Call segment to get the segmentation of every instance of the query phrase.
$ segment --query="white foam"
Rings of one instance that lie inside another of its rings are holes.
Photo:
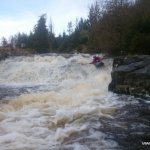
[[[9,58],[4,61],[0,62],[0,84],[18,88],[38,85],[42,85],[40,91],[39,89],[29,90],[29,94],[21,94],[21,95],[11,99],[6,103],[2,103],[0,106],[0,147],[7,150],[12,149],[54,149],[52,148],[59,149],[62,147],[69,147],[75,150],[90,149],[87,144],[83,145],[75,139],[84,138],[85,134],[81,132],[88,132],[87,138],[96,139],[95,146],[93,142],[92,147],[98,147],[98,140],[102,141],[102,148],[105,149],[118,145],[114,142],[110,144],[104,139],[105,135],[100,132],[89,129],[92,128],[99,128],[101,124],[97,122],[91,125],[90,120],[95,117],[102,116],[112,117],[111,114],[113,114],[119,102],[115,99],[113,94],[108,92],[108,85],[111,79],[110,75],[111,69],[111,60],[105,60],[105,69],[97,69],[89,63],[92,57],[89,55],[85,55],[76,54],[69,58],[64,58],[66,57],[56,55],[44,56],[22,57]],[[72,138],[72,144],[70,145],[69,143]]]

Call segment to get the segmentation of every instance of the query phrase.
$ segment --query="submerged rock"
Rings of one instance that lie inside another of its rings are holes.
[[[148,55],[143,55],[141,56],[123,57],[115,58],[114,61],[113,66],[113,70],[111,74],[112,78],[112,80],[110,84],[109,85],[109,90],[120,94],[127,94],[137,96],[148,97],[150,94],[150,56]]]

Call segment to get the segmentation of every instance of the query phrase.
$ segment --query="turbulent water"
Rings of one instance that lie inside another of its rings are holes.
[[[123,107],[127,102],[118,100],[118,96],[108,91],[108,85],[111,80],[110,71],[111,73],[112,60],[109,59],[104,61],[106,67],[98,69],[89,63],[93,57],[87,54],[61,55],[51,54],[49,55],[37,55],[30,57],[13,57],[0,62],[0,88],[1,92],[0,97],[1,101],[0,108],[0,149],[3,150],[79,150],[98,150],[117,149],[119,146],[117,142],[109,135],[99,130],[102,125],[100,118],[104,117],[112,120],[117,109]]]

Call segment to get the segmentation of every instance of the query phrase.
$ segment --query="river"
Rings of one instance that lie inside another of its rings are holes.
[[[118,95],[108,91],[108,86],[111,81],[112,59],[104,60],[105,66],[106,67],[98,69],[89,63],[93,57],[88,54],[66,54],[62,55],[54,54],[49,54],[47,55],[36,55],[27,57],[23,56],[9,58],[0,62],[0,149],[3,150],[97,150],[124,149],[131,142],[129,137],[130,135],[127,131],[135,129],[135,133],[139,128],[143,136],[149,129],[149,124],[148,119],[142,123],[142,117],[137,123],[134,119],[138,114],[135,113],[136,106],[143,106],[145,111],[150,102],[145,101],[144,103],[139,99],[130,96]],[[128,139],[128,143],[123,143]],[[132,117],[130,122],[130,113]],[[131,128],[129,125],[133,122]]]

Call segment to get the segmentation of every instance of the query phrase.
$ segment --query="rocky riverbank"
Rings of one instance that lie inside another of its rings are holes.
[[[16,48],[12,48],[8,47],[9,48],[0,47],[0,61],[7,58],[11,56],[27,56],[33,53],[33,51],[32,50],[20,49]]]
[[[112,80],[109,86],[109,90],[120,94],[126,94],[143,97],[145,98],[149,97],[150,93],[150,55],[140,55],[142,56],[119,57],[114,59],[113,68],[113,70],[111,74],[112,78]]]

